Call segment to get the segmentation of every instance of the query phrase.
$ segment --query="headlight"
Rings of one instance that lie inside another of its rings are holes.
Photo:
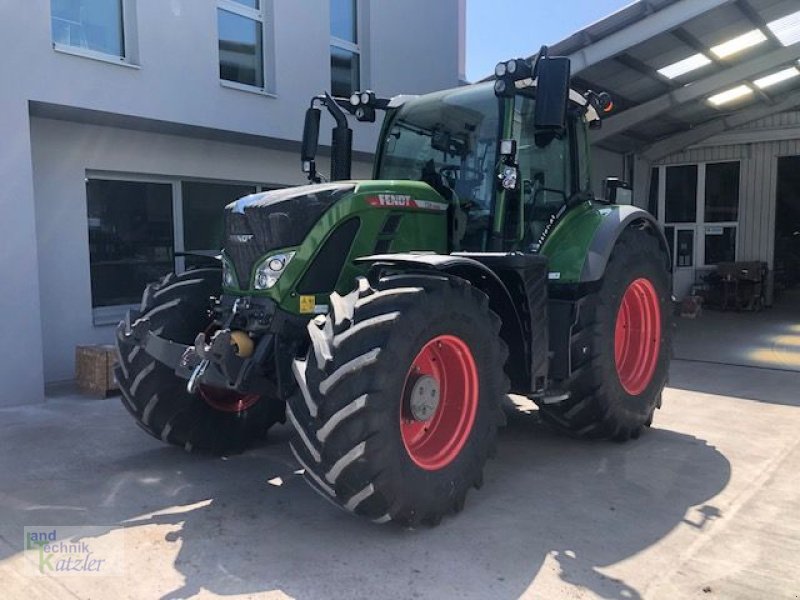
[[[222,274],[223,286],[227,288],[239,289],[237,278],[233,267],[227,258],[226,259],[223,255],[222,260],[222,267],[223,269]]]
[[[296,252],[287,252],[268,257],[257,266],[254,278],[254,289],[261,290],[272,288],[278,280],[291,260],[294,256]]]

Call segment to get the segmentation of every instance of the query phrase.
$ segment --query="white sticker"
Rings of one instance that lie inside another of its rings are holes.
[[[314,314],[327,314],[328,310],[328,305],[315,305],[314,310]]]
[[[549,279],[552,280],[559,280],[561,276],[561,273],[559,272],[550,272],[548,276]]]

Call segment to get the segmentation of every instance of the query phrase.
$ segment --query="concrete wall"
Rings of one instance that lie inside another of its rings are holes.
[[[0,146],[0,221],[3,230],[0,236],[0,277],[2,281],[0,297],[0,336],[5,348],[0,355],[0,406],[22,403],[40,398],[43,390],[42,367],[42,345],[37,267],[37,254],[29,125],[26,103],[8,97],[8,91],[0,87],[0,100],[4,108],[0,112],[0,130],[4,138]]]
[[[49,1],[26,2],[23,10],[17,2],[0,2],[0,46],[5,48],[4,56],[24,57],[22,77],[10,81],[1,70],[3,86],[14,80],[14,95],[19,98],[284,139],[300,139],[304,111],[311,96],[330,88],[330,17],[328,0],[279,1],[267,0],[267,39],[271,30],[275,38],[266,40],[268,71],[275,75],[267,84],[272,96],[225,87],[219,80],[216,1],[212,0],[127,1],[135,8],[137,36],[127,41],[136,49],[131,64],[102,62],[53,50],[51,41]],[[364,3],[364,82],[381,94],[420,93],[458,85],[459,63],[458,0],[403,0],[372,0]],[[372,151],[378,134],[372,129],[356,136],[357,149]]]
[[[30,139],[27,101],[17,88],[32,76],[26,69],[25,61],[12,58],[24,55],[17,46],[6,46],[9,40],[0,34],[0,47],[5,58],[0,61],[0,130],[4,139],[0,146],[0,220],[3,230],[0,236],[0,278],[2,284],[0,298],[0,337],[6,345],[0,357],[0,406],[41,400],[43,388],[41,331],[37,264],[37,255]],[[32,24],[22,15],[14,19],[15,37],[18,40]],[[10,2],[2,2],[0,6],[0,25],[20,7]]]
[[[203,130],[276,141],[275,148],[300,137],[304,112],[310,97],[330,87],[328,0],[266,0],[267,94],[229,88],[219,81],[216,0],[125,0],[128,11],[126,46],[131,50],[126,61],[98,60],[56,50],[51,43],[50,1],[31,2],[0,2],[0,49],[7,60],[0,61],[0,130],[5,138],[0,146],[0,220],[5,228],[0,240],[3,322],[0,333],[4,341],[13,343],[0,360],[0,406],[42,400],[44,382],[71,377],[74,344],[110,340],[111,329],[92,327],[84,177],[89,170],[286,184],[301,182],[296,154],[249,145],[197,139]],[[463,61],[462,0],[403,0],[359,0],[361,11],[362,85],[383,94],[416,93],[457,86]],[[110,115],[115,123],[166,124],[162,134],[41,118],[43,107],[76,120],[76,114]],[[357,126],[355,149],[371,153],[377,139],[378,127]],[[193,138],[164,134],[177,129],[193,130]],[[354,166],[356,177],[370,174],[363,164]]]

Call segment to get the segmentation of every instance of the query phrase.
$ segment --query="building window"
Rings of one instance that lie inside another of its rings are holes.
[[[97,179],[88,179],[87,184],[87,199],[92,302],[93,308],[139,303],[145,285],[173,269],[173,209],[171,184]]]
[[[223,229],[224,207],[235,200],[253,193],[275,189],[280,186],[229,182],[217,182],[168,179],[156,182],[139,180],[134,176],[118,179],[100,176],[87,178],[87,199],[92,302],[95,324],[117,323],[123,314],[123,307],[139,303],[145,286],[171,271],[181,272],[189,268],[209,266],[209,260],[223,248]]]
[[[704,263],[708,266],[716,265],[722,262],[735,262],[736,258],[736,244],[737,226],[705,226],[705,258]]]
[[[266,0],[218,0],[218,23],[220,78],[225,81],[263,89],[265,85],[264,70],[264,45],[263,41],[264,21],[262,3]]]
[[[675,237],[674,266],[702,269],[715,266],[723,262],[734,262],[737,256],[738,216],[740,188],[740,163],[736,161],[660,167],[659,177],[666,177],[663,202],[661,210],[664,215],[665,233]],[[654,171],[651,187],[651,192],[657,185]],[[649,204],[653,204],[652,192]]]
[[[729,222],[738,220],[740,166],[738,161],[734,162],[712,163],[706,164],[705,194],[705,222]]]
[[[331,92],[334,97],[348,97],[355,91],[360,90],[360,52],[358,30],[358,0],[330,0],[331,58]]]
[[[99,54],[125,58],[125,48],[123,14],[123,0],[51,0],[51,20],[52,40],[54,45],[76,49]]]
[[[697,165],[682,165],[684,166],[667,167],[666,172],[665,221],[669,223],[687,223],[696,221],[697,193],[697,181],[698,169]]]

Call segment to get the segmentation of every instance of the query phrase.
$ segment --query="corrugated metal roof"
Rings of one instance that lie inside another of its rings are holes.
[[[800,68],[800,29],[796,40],[789,29],[780,30],[774,22],[796,12],[800,28],[800,2],[796,0],[640,0],[550,46],[551,55],[570,56],[573,66],[573,86],[580,90],[606,90],[615,98],[616,112],[605,119],[604,128],[594,133],[594,143],[619,152],[641,152],[652,160],[699,142],[728,128],[800,106],[800,74],[762,90],[753,82],[791,67]],[[677,62],[690,58],[697,64],[708,63],[678,76],[668,77],[658,71],[671,66],[674,74]],[[744,85],[741,98],[718,106],[708,101],[712,96]]]

